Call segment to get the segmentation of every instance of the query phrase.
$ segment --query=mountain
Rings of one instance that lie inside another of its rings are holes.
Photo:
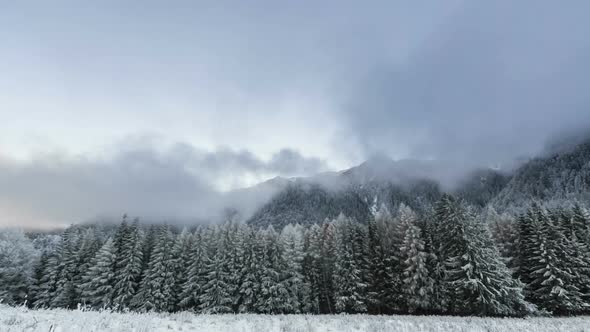
[[[286,187],[254,213],[248,220],[249,224],[265,227],[271,225],[280,228],[289,223],[309,224],[321,222],[327,218],[332,219],[342,213],[361,222],[365,222],[374,216],[382,206],[395,213],[402,202],[420,213],[431,209],[451,180],[453,174],[451,166],[431,161],[407,160],[396,161],[382,156],[376,156],[357,166],[340,172],[327,173],[308,178],[296,178],[286,182]],[[461,188],[467,200],[474,198],[470,203],[483,207],[506,181],[504,175],[492,169],[473,173]],[[484,177],[489,180],[482,181]]]
[[[562,141],[553,145],[541,156],[525,161],[510,174],[494,168],[483,168],[467,172],[456,164],[419,160],[395,160],[382,156],[376,156],[357,166],[340,172],[323,173],[307,178],[281,179],[281,188],[275,187],[277,193],[251,215],[247,223],[264,227],[272,224],[279,228],[289,223],[310,224],[337,217],[340,212],[361,222],[367,222],[383,205],[393,214],[402,202],[419,213],[430,210],[443,192],[451,192],[477,209],[491,205],[501,212],[519,212],[534,200],[556,205],[575,200],[590,203],[590,139],[575,144]]]
[[[556,205],[576,200],[585,203],[590,202],[590,140],[586,140],[574,146],[561,144],[561,150],[556,150],[554,145],[548,155],[531,159],[516,170],[511,179],[506,185],[494,198],[491,203],[498,211],[518,212],[524,208],[533,200],[541,201],[551,205]]]

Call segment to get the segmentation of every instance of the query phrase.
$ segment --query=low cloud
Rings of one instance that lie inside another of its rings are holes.
[[[470,165],[487,165],[509,162],[517,158],[537,154],[549,138],[590,124],[590,98],[586,90],[590,83],[590,41],[587,37],[590,26],[584,13],[590,12],[590,3],[585,1],[573,1],[566,4],[545,0],[539,1],[500,1],[468,2],[424,41],[403,66],[376,64],[354,88],[345,112],[349,135],[354,137],[366,155],[381,151],[400,159],[406,157],[451,160]]]
[[[193,221],[216,218],[224,207],[236,205],[238,197],[220,192],[220,184],[226,184],[224,178],[245,179],[250,174],[262,174],[288,176],[312,174],[324,170],[326,166],[320,159],[307,158],[292,150],[286,149],[279,151],[268,160],[264,160],[248,151],[235,151],[226,149],[210,152],[197,149],[187,143],[179,143],[163,149],[146,142],[142,144],[137,143],[119,150],[110,158],[98,158],[65,156],[61,154],[45,155],[28,162],[0,160],[0,213],[3,217],[0,226],[46,227],[84,221],[89,219],[118,217],[124,213],[149,219]],[[254,204],[261,203],[250,196],[249,203]],[[269,196],[265,192],[261,200]],[[247,212],[252,207],[243,207]]]

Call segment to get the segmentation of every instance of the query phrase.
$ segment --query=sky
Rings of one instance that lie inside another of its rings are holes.
[[[63,225],[103,214],[123,214],[188,217],[203,215],[221,193],[279,176],[303,176],[351,167],[378,153],[397,159],[441,159],[472,166],[499,165],[540,153],[549,138],[590,125],[590,75],[589,2],[578,0],[559,2],[546,0],[498,1],[435,0],[394,1],[107,1],[0,1],[0,226]]]

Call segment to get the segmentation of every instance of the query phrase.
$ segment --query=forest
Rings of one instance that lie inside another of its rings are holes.
[[[0,230],[0,300],[5,304],[35,308],[55,308],[150,312],[168,312],[189,311],[197,313],[324,314],[340,313],[465,315],[515,317],[534,315],[578,315],[590,313],[590,216],[585,206],[577,202],[549,208],[535,201],[520,215],[499,214],[491,207],[479,211],[453,195],[443,194],[430,211],[418,212],[403,204],[394,212],[382,205],[374,217],[361,221],[342,215],[307,225],[289,224],[281,229],[270,226],[263,228],[234,221],[184,228],[167,224],[145,224],[125,216],[117,227],[98,224],[72,225],[59,234],[27,233],[16,230]]]

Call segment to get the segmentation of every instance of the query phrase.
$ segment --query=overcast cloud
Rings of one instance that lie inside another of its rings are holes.
[[[232,1],[112,1],[84,2],[60,1],[0,2],[0,221],[0,225],[72,223],[101,214],[127,213],[160,217],[198,218],[208,216],[224,191],[254,184],[277,175],[295,176],[350,167],[379,152],[393,158],[444,159],[472,166],[509,163],[515,158],[537,154],[549,137],[590,125],[590,76],[589,1],[575,0],[564,2],[544,0],[504,1]]]

